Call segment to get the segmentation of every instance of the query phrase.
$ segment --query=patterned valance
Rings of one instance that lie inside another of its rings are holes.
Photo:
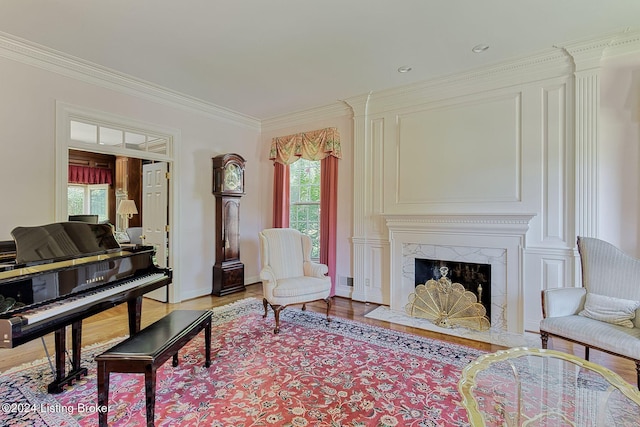
[[[110,169],[83,166],[69,165],[68,168],[68,182],[76,184],[112,184],[112,174]]]
[[[287,165],[293,163],[300,158],[311,160],[321,160],[328,156],[333,156],[339,159],[341,158],[341,147],[339,133],[337,128],[332,127],[323,129],[280,137],[273,137],[270,152],[270,160]]]

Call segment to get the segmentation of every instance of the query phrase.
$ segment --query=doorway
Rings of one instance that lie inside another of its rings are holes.
[[[177,185],[176,181],[178,177],[173,147],[180,135],[179,131],[114,115],[58,102],[56,106],[56,180],[55,195],[56,207],[55,211],[56,221],[66,221],[68,217],[67,194],[69,150],[76,150],[100,154],[105,154],[123,158],[139,159],[146,164],[162,164],[168,172],[163,176],[167,179],[164,194],[162,212],[165,224],[160,228],[154,221],[154,229],[162,228],[165,236],[159,243],[162,247],[159,264],[173,269],[173,282],[169,290],[169,302],[177,302],[179,294],[179,266],[171,256],[178,246],[178,237],[172,235],[168,238],[173,225],[178,223],[178,213],[175,189]],[[157,204],[146,210],[160,209]],[[155,241],[160,236],[156,232]],[[140,180],[144,179],[141,170]],[[168,171],[172,172],[169,180]],[[143,214],[145,209],[141,206]]]

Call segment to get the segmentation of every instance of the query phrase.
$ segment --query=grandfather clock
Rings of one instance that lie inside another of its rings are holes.
[[[244,266],[240,259],[239,236],[239,224],[240,200],[244,194],[244,172],[245,160],[238,154],[230,153],[213,157],[213,193],[216,199],[215,238],[215,264],[213,268],[213,276],[212,295],[221,296],[244,290]]]

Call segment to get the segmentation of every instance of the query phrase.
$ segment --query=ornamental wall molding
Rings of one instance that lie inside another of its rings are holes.
[[[450,75],[387,90],[371,93],[369,114],[382,114],[386,112],[400,110],[476,93],[494,90],[541,80],[565,77],[573,72],[573,64],[565,53],[558,49],[550,49],[544,52],[490,66]]]
[[[539,52],[511,60],[476,69],[371,93],[369,97],[362,95],[350,98],[346,101],[352,106],[365,105],[365,99],[370,105],[368,109],[354,107],[355,115],[380,114],[405,108],[411,108],[424,104],[460,96],[548,79],[565,78],[578,71],[592,67],[595,61],[640,52],[640,29],[624,29],[618,32],[610,33],[587,39],[559,44]]]
[[[130,95],[142,98],[174,108],[196,111],[220,120],[256,130],[260,130],[260,121],[256,118],[213,104],[201,100],[132,76],[114,70],[11,35],[0,31],[0,56],[71,78]]]
[[[458,234],[483,234],[487,233],[499,235],[523,235],[528,231],[530,221],[537,214],[529,213],[510,213],[505,214],[431,214],[419,215],[391,214],[383,215],[387,226],[392,234],[399,232],[448,232]]]
[[[385,214],[384,216],[388,223],[402,222],[421,223],[483,223],[510,224],[523,223],[527,224],[536,214],[528,213],[523,214],[517,213],[493,213],[489,214],[483,213],[477,214]]]
[[[270,132],[285,128],[289,128],[310,123],[316,123],[321,120],[331,119],[345,117],[352,117],[353,112],[349,105],[343,102],[336,102],[331,104],[310,109],[299,111],[262,120],[261,125],[262,132]]]

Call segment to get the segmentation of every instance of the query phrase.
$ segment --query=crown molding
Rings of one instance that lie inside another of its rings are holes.
[[[517,86],[531,82],[570,75],[573,70],[573,64],[565,52],[559,49],[549,49],[532,55],[471,70],[464,72],[440,77],[412,84],[372,93],[369,114],[375,114],[412,107],[461,96],[512,86]]]
[[[375,98],[375,113],[396,109],[466,94],[471,90],[484,90],[566,75],[575,67],[583,69],[593,66],[602,59],[640,52],[640,29],[628,28],[623,30],[590,39],[565,43],[539,53],[477,69],[351,98],[328,105],[281,115],[262,120],[172,90],[63,53],[0,31],[0,56],[103,87],[146,99],[172,107],[202,113],[218,119],[253,129],[265,131],[312,122],[317,120],[355,114],[353,105],[360,105],[360,100]]]
[[[548,49],[542,52],[511,60],[455,74],[444,76],[421,82],[372,94],[373,103],[370,113],[374,114],[392,110],[398,110],[422,104],[427,104],[451,98],[513,86],[523,85],[527,83],[570,75],[573,70],[573,65],[566,53],[559,49]]]
[[[356,96],[345,99],[344,101],[350,108],[353,111],[354,117],[366,117],[368,113],[368,104],[371,97],[372,92]]]
[[[520,85],[542,80],[572,76],[575,71],[587,67],[603,58],[640,52],[640,29],[626,29],[591,38],[558,45],[533,54],[460,73],[445,76],[377,92],[371,94],[369,114],[377,114],[466,95],[473,93]],[[354,100],[362,100],[366,95],[362,95]]]
[[[619,56],[634,54],[640,53],[640,29],[632,29],[630,28],[619,34],[613,39],[604,54],[605,59],[618,57]]]
[[[640,30],[627,29],[602,35],[598,37],[569,42],[555,46],[565,51],[572,59],[575,65],[576,72],[599,68],[603,59],[629,54],[635,53],[640,51]]]
[[[344,102],[340,101],[331,104],[314,108],[299,111],[276,116],[262,120],[261,125],[262,132],[266,132],[279,129],[301,125],[325,119],[348,116],[352,116],[353,113],[349,105]]]
[[[156,102],[164,105],[185,110],[194,111],[231,123],[256,130],[260,130],[260,120],[208,102],[172,90],[99,65],[14,36],[0,31],[0,56],[92,84]]]

